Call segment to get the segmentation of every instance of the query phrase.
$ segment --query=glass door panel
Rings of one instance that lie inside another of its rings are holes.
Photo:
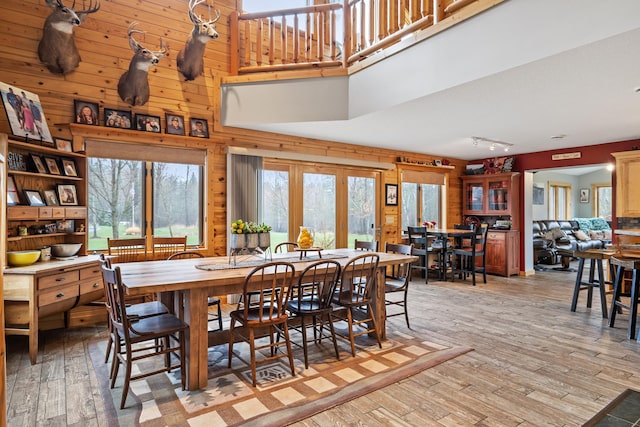
[[[355,240],[368,241],[372,241],[376,239],[375,235],[376,203],[376,182],[375,178],[354,176],[349,176],[347,181],[348,183],[348,193],[347,197],[348,201],[348,229],[347,244],[349,248],[353,248]]]
[[[314,245],[328,249],[334,249],[336,241],[336,175],[312,173],[303,173],[303,226],[311,228],[314,238]]]
[[[260,218],[260,222],[270,225],[272,228],[270,239],[272,251],[277,244],[290,240],[289,235],[289,214],[290,210],[289,205],[289,172],[281,170],[268,170],[264,169],[262,173],[262,184]]]
[[[488,181],[488,211],[504,211],[508,210],[509,204],[508,195],[509,197],[508,187],[509,183],[503,180],[501,181]]]
[[[465,198],[466,210],[469,211],[483,211],[484,187],[482,182],[472,182],[466,184]]]

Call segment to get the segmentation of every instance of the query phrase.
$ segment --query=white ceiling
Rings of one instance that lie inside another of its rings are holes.
[[[640,0],[619,0],[611,4],[596,0],[509,0],[435,37],[423,41],[348,78],[348,92],[344,80],[337,80],[335,95],[328,104],[315,98],[301,103],[300,79],[290,97],[284,96],[283,108],[263,108],[265,99],[276,99],[287,90],[281,86],[256,85],[275,92],[269,94],[262,91],[254,99],[239,92],[227,97],[230,86],[223,87],[223,123],[227,125],[292,135],[469,160],[494,157],[499,151],[488,151],[488,143],[473,147],[471,136],[480,136],[513,144],[508,154],[517,154],[598,144],[640,138],[640,68]],[[270,111],[269,117],[246,108],[250,104]],[[561,139],[551,139],[555,135],[567,135]],[[289,104],[296,106],[289,112]]]

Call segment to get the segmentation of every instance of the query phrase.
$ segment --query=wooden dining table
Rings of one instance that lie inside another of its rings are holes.
[[[133,296],[153,294],[180,295],[181,306],[176,310],[189,326],[186,341],[186,361],[187,389],[192,390],[204,389],[208,384],[208,349],[211,344],[226,342],[220,337],[228,339],[228,331],[218,332],[208,331],[208,314],[207,297],[242,293],[244,280],[248,272],[258,264],[267,260],[261,255],[243,258],[233,265],[228,257],[217,257],[139,262],[114,264],[120,267],[123,281],[127,294]],[[379,252],[379,265],[376,283],[384,283],[386,267],[416,261],[418,257]],[[384,286],[376,286],[373,301],[374,315],[384,339],[386,326]],[[285,254],[272,254],[273,261],[280,260],[294,263],[297,275],[308,265],[319,260],[318,256],[299,258],[298,254]],[[333,259],[344,265],[353,257],[364,253],[351,249],[330,249],[322,252],[322,260]]]
[[[443,246],[442,250],[439,254],[439,265],[440,267],[439,278],[446,280],[446,272],[447,268],[446,261],[446,243],[449,237],[460,238],[471,237],[475,232],[475,230],[452,228],[426,228],[426,236],[435,236],[438,240],[442,241]]]

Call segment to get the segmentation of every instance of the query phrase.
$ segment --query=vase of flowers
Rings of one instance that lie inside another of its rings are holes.
[[[237,250],[246,249],[252,253],[256,248],[260,248],[263,252],[270,247],[270,235],[271,227],[263,223],[259,224],[252,221],[244,221],[241,219],[231,222],[230,247],[233,250]]]

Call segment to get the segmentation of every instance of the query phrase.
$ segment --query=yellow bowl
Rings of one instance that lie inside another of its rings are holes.
[[[37,262],[41,254],[42,251],[26,250],[24,251],[13,251],[7,252],[7,260],[9,265],[14,266],[27,266]]]

